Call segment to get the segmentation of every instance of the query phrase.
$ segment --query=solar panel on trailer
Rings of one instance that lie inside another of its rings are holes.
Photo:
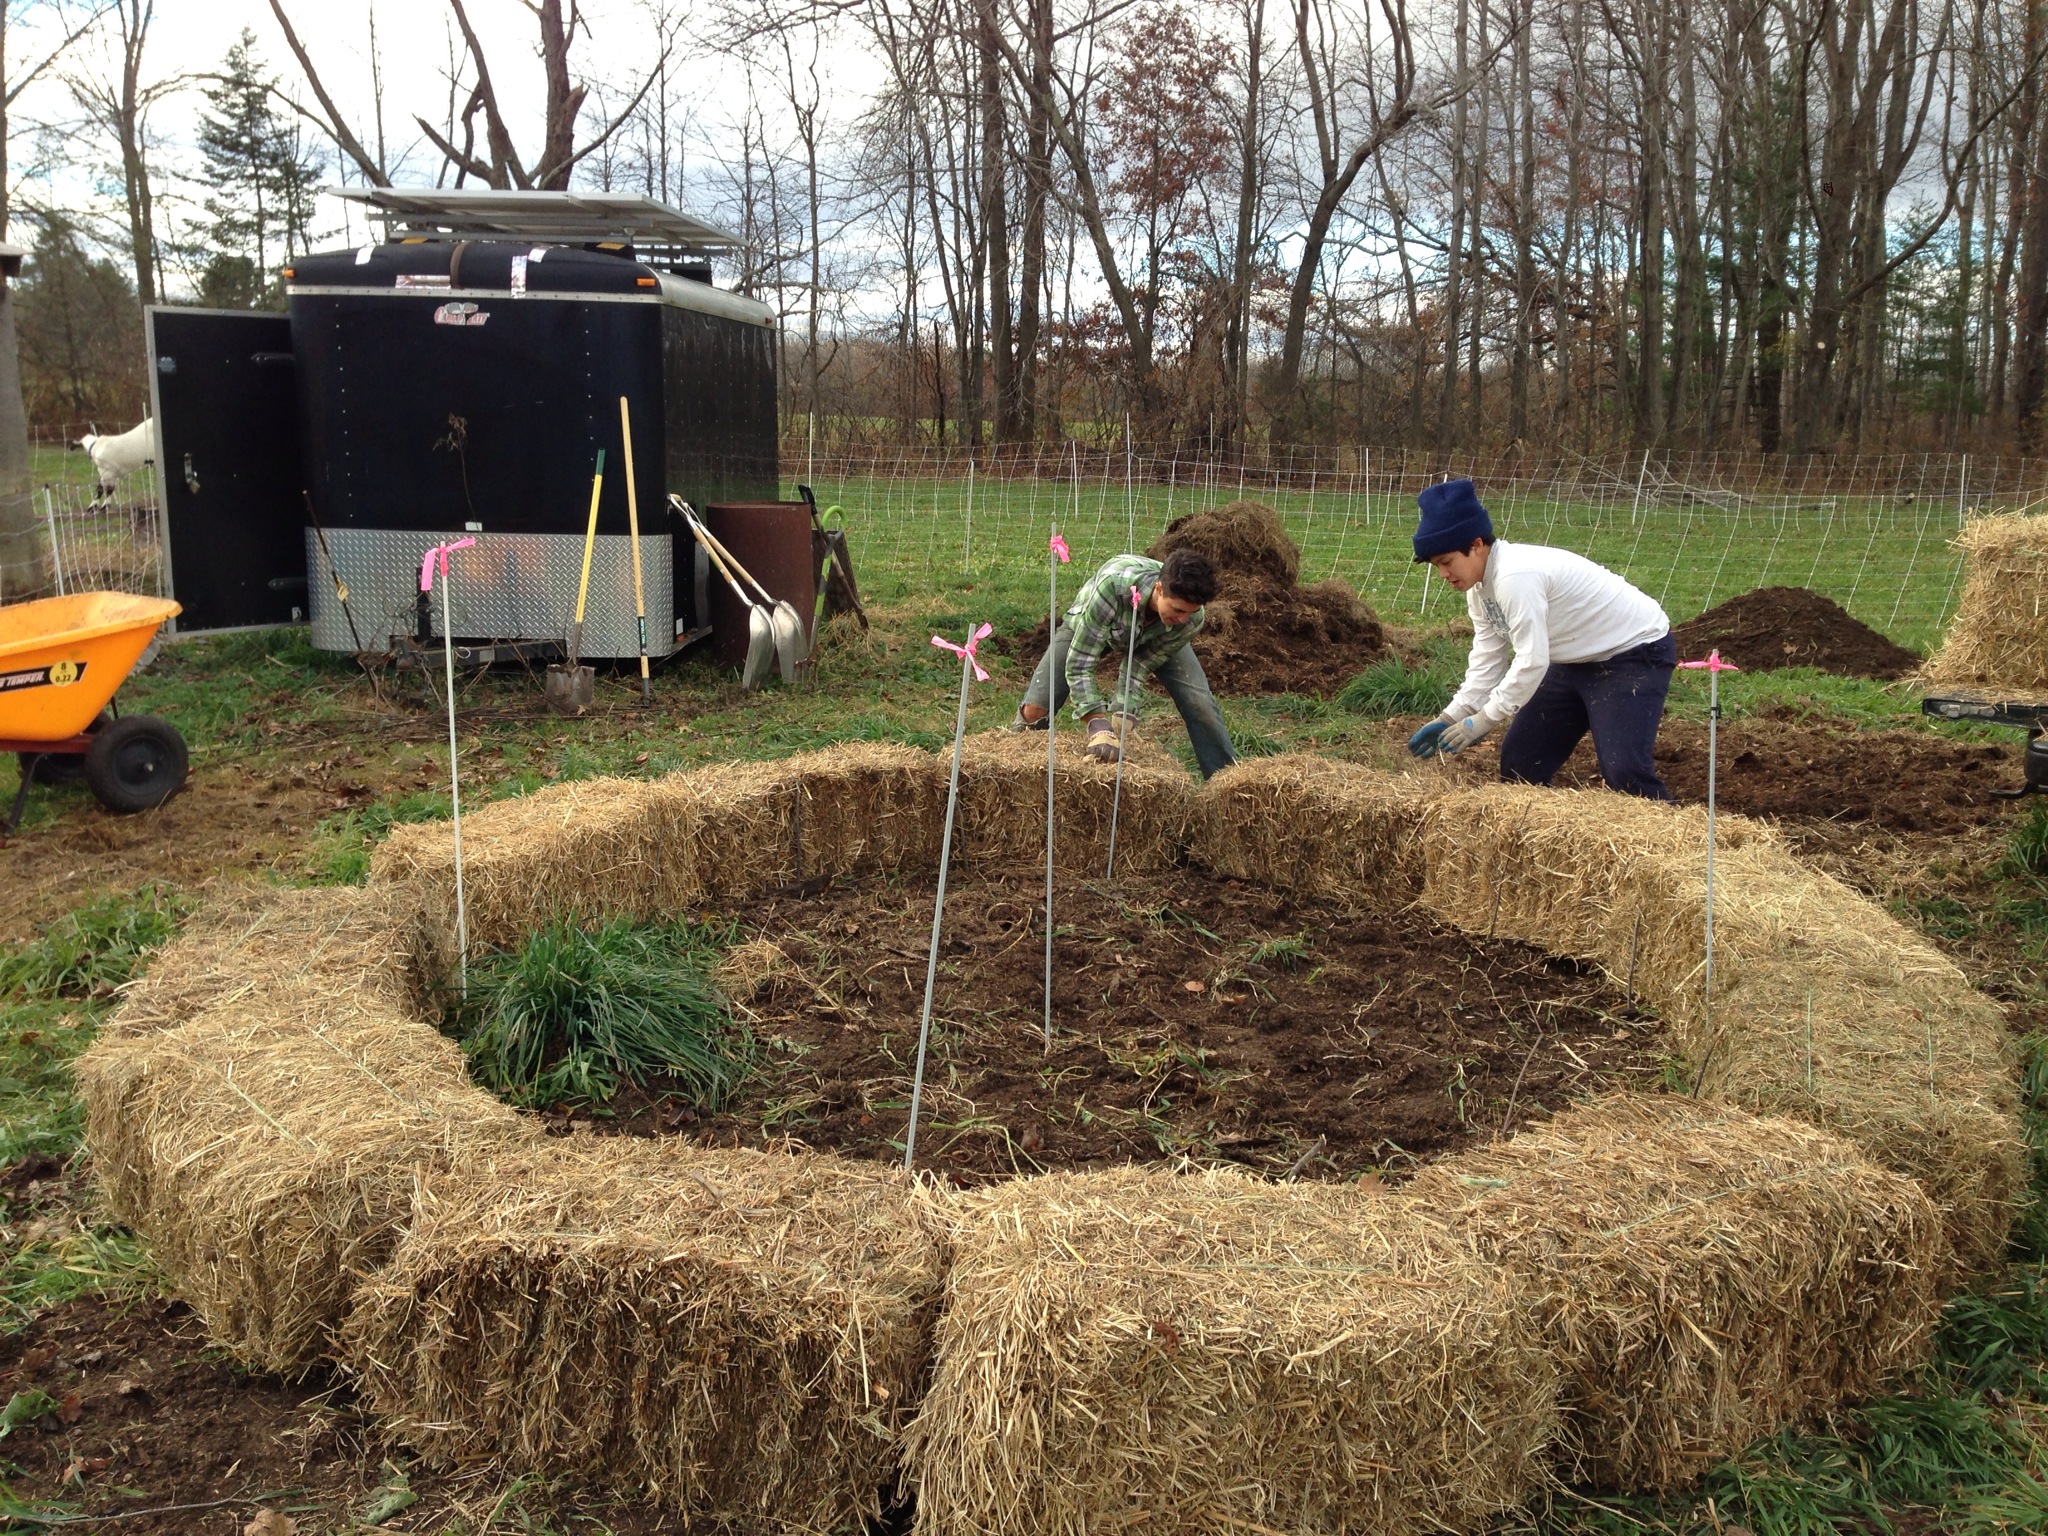
[[[576,241],[614,240],[671,245],[707,253],[737,249],[739,237],[653,198],[627,194],[587,192],[538,192],[490,189],[332,187],[333,194],[363,205],[398,231],[447,236],[489,236]]]

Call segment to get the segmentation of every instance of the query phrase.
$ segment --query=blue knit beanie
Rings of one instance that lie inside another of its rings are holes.
[[[1422,513],[1413,539],[1414,559],[1421,563],[1441,554],[1468,549],[1475,539],[1495,537],[1488,512],[1477,496],[1473,482],[1467,477],[1427,486],[1416,497]]]

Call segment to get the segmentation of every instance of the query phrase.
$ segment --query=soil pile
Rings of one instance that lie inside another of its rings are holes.
[[[1414,910],[1367,924],[1333,907],[1230,879],[1125,878],[1115,886],[1062,881],[1055,951],[1054,1046],[1041,1048],[1043,870],[1034,867],[982,865],[952,875],[918,1142],[920,1160],[965,1184],[1065,1168],[1191,1159],[1325,1179],[1406,1167],[1515,1128],[1619,1079],[1648,1090],[1660,1079],[1663,1046],[1657,1025],[1634,1022],[1602,976],[1513,941],[1469,938]],[[888,1162],[901,1160],[935,882],[929,873],[894,882],[837,883],[815,899],[777,898],[751,913],[750,935],[721,979],[766,1048],[760,1068],[723,1114],[702,1120],[686,1101],[655,1094],[622,1096],[594,1127],[752,1146],[784,1135],[815,1149]]]
[[[1717,648],[1724,658],[1748,670],[1809,667],[1845,676],[1879,679],[1899,678],[1917,667],[1921,658],[1856,619],[1831,599],[1803,588],[1774,586],[1754,590],[1726,601],[1673,630],[1681,659],[1698,659]]]

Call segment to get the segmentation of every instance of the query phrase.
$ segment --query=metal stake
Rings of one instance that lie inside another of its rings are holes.
[[[1105,879],[1113,878],[1121,784],[1124,768],[1124,754],[1130,716],[1130,694],[1136,635],[1138,627],[1141,598],[1139,588],[1134,584],[1131,588],[1133,611],[1119,699],[1119,749],[1113,799]]]
[[[1043,1040],[1045,1053],[1049,1054],[1052,1042],[1054,897],[1055,749],[1057,685],[1054,638],[1058,624],[1057,583],[1058,564],[1069,560],[1069,553],[1055,526],[1049,541],[1049,622],[1046,658],[1048,685],[1046,704],[1048,744],[1046,794],[1046,873]]]
[[[423,561],[421,581],[422,592],[432,587],[437,561],[441,589],[444,638],[444,674],[448,716],[455,879],[458,934],[458,968],[461,996],[467,1000],[466,954],[467,936],[463,853],[460,822],[459,765],[453,667],[452,620],[448,556],[453,551],[475,545],[475,538],[468,538],[431,549]]]
[[[1707,848],[1705,877],[1704,974],[1702,1012],[1707,1044],[1692,1091],[1692,1097],[1699,1098],[1715,1045],[1712,1026],[1712,1007],[1717,789],[1717,743],[1720,708],[1718,698],[1718,674],[1724,670],[1742,670],[1734,664],[1722,660],[1716,648],[1705,661],[1679,663],[1682,668],[1708,670],[1710,678],[1710,701]]]
[[[949,870],[950,848],[955,812],[970,681],[975,675],[987,680],[973,654],[977,642],[992,630],[985,624],[971,629],[966,646],[955,646],[934,635],[932,644],[962,654],[962,672],[951,773],[924,996],[913,1084],[913,1091],[903,1166],[907,1172],[913,1164],[935,984],[937,955]]]

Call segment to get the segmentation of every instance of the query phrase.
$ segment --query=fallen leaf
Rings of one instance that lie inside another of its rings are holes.
[[[294,1536],[296,1524],[291,1518],[274,1509],[263,1508],[243,1527],[242,1536]]]
[[[1041,1129],[1034,1125],[1025,1129],[1020,1138],[1020,1146],[1026,1153],[1036,1153],[1043,1148],[1043,1135]]]
[[[1194,994],[1203,994],[1207,989],[1204,983],[1194,980],[1190,980],[1183,983],[1184,990]]]
[[[649,761],[650,753],[643,751],[636,755],[633,760],[636,765],[644,765]]]
[[[67,1426],[74,1425],[83,1413],[82,1397],[78,1391],[74,1390],[65,1395],[56,1410],[56,1416],[61,1423]]]

